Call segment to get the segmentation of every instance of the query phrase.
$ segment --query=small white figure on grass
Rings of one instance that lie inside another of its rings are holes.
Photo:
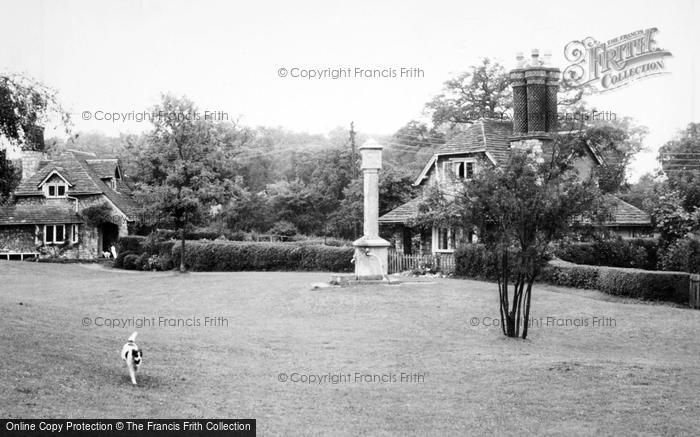
[[[131,336],[129,337],[127,343],[123,347],[121,353],[122,359],[126,362],[129,372],[131,380],[133,385],[137,385],[136,379],[135,375],[142,360],[142,352],[136,344],[135,339],[137,335],[137,332],[133,332]]]

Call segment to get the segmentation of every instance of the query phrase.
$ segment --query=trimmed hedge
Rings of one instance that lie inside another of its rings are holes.
[[[598,280],[600,267],[596,266],[580,265],[558,260],[554,260],[549,262],[541,272],[538,279],[544,282],[569,287],[587,289],[596,289],[598,286]]]
[[[554,252],[557,257],[570,262],[578,264],[620,267],[639,268],[649,270],[656,270],[658,262],[658,242],[653,239],[634,239],[630,240],[614,239],[608,239],[591,242],[562,242],[557,245]]]
[[[689,274],[680,272],[671,272],[649,271],[634,269],[608,268],[601,268],[598,279],[598,288],[605,293],[648,300],[664,300],[687,304],[689,300]]]
[[[354,252],[352,247],[342,248],[326,246],[305,246],[281,243],[213,242],[205,242],[187,241],[185,263],[188,269],[195,271],[237,271],[252,270],[265,271],[270,270],[293,271],[317,271],[348,272],[352,270],[353,266],[351,262]],[[174,265],[180,265],[181,246],[177,243],[172,250],[172,257]]]
[[[596,289],[611,295],[623,296],[648,300],[661,300],[687,304],[689,295],[689,274],[681,272],[653,271],[637,269],[601,266],[581,265],[556,259],[547,263],[536,280],[556,285],[587,289]],[[488,253],[483,245],[471,244],[459,248],[455,252],[455,272],[457,276],[490,280],[496,280],[496,271],[493,254]]]
[[[689,274],[682,272],[653,271],[612,267],[578,265],[559,260],[550,261],[540,276],[540,280],[557,285],[580,288],[597,289],[608,294],[650,300],[661,300],[687,304],[689,297]]]

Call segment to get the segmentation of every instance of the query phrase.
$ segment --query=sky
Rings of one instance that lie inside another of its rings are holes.
[[[700,122],[700,90],[697,79],[700,43],[700,3],[694,0],[650,1],[523,2],[519,1],[480,2],[435,0],[428,2],[355,0],[351,2],[315,1],[98,1],[36,0],[14,1],[0,0],[0,72],[25,72],[58,90],[61,102],[72,115],[75,131],[99,131],[109,135],[147,130],[147,122],[106,120],[113,113],[123,114],[148,112],[164,92],[190,97],[201,109],[252,126],[271,126],[309,133],[326,133],[339,126],[349,127],[351,120],[359,132],[379,135],[390,134],[413,119],[425,119],[424,104],[440,91],[444,82],[485,57],[496,59],[508,69],[515,67],[515,54],[536,48],[552,52],[552,63],[563,69],[570,63],[563,57],[566,44],[589,36],[601,41],[641,29],[657,27],[656,43],[673,54],[666,61],[667,74],[651,77],[588,99],[598,109],[633,118],[650,129],[645,141],[646,152],[639,155],[629,168],[632,181],[655,168],[656,149],[690,122]],[[395,69],[397,77],[359,77],[323,78],[291,77],[305,70],[344,69]],[[412,77],[401,77],[401,67],[407,72],[421,70]]]

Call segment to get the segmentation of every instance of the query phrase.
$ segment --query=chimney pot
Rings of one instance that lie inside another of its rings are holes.
[[[531,66],[535,67],[540,66],[539,55],[539,50],[535,48],[533,48],[531,54]]]
[[[551,64],[551,58],[552,54],[551,51],[548,50],[544,52],[544,58],[543,65],[546,66],[550,66]]]

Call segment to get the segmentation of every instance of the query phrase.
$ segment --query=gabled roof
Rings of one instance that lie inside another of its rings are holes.
[[[651,225],[651,218],[647,213],[632,205],[614,196],[611,195],[607,197],[613,205],[611,213],[614,219],[604,224],[607,226],[616,226],[639,225]]]
[[[46,171],[46,176],[37,184],[37,188],[41,186],[54,175],[56,175],[62,179],[70,187],[74,185],[60,172],[64,169],[55,166],[51,166],[51,168]]]
[[[379,219],[379,223],[407,223],[418,215],[420,205],[422,198],[418,197],[407,202],[383,215]]]
[[[480,119],[463,131],[453,136],[438,149],[437,154],[442,155],[449,154],[485,151],[490,153],[499,164],[504,164],[507,160],[510,149],[510,139],[513,129],[512,122],[508,121],[489,119]]]
[[[75,223],[83,223],[83,220],[77,214],[73,205],[57,204],[58,205],[32,204],[27,204],[21,203],[9,206],[0,207],[0,225],[62,224]]]
[[[425,178],[439,156],[475,153],[483,153],[494,165],[505,164],[510,152],[510,138],[512,134],[512,122],[508,121],[489,119],[480,119],[463,131],[455,135],[439,148],[426,165],[413,185],[419,185]]]
[[[32,176],[22,181],[14,193],[16,197],[37,196],[43,195],[39,185],[54,169],[59,169],[62,176],[68,180],[72,185],[68,194],[71,196],[96,195],[102,194],[117,208],[130,219],[134,218],[136,205],[130,197],[130,191],[127,185],[121,180],[117,182],[117,192],[111,186],[103,181],[101,176],[105,170],[109,170],[112,177],[118,165],[118,160],[111,158],[102,159],[91,153],[75,151],[71,150],[62,154],[42,167]],[[89,161],[93,161],[92,165]]]

